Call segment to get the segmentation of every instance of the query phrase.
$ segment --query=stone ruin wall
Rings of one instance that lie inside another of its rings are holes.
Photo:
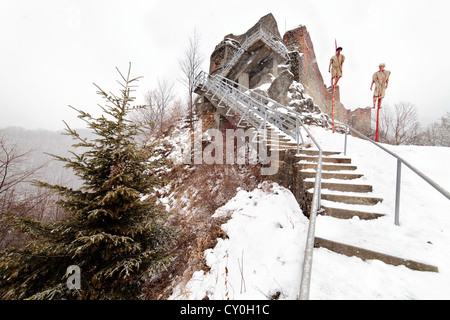
[[[319,68],[315,54],[313,44],[310,35],[305,26],[300,26],[297,28],[286,32],[283,37],[283,41],[290,52],[290,58],[289,63],[291,72],[294,76],[294,80],[300,83],[304,86],[306,93],[310,95],[323,112],[332,118],[332,92],[328,92]],[[335,93],[335,118],[336,120],[347,124],[364,134],[369,135],[371,132],[371,107],[350,110],[346,109],[340,101],[340,93],[338,88]],[[245,37],[245,34],[237,36],[231,34],[224,37],[223,41],[217,45],[210,59],[210,74],[214,74],[218,72],[234,54],[240,41]],[[270,13],[259,20],[270,28],[275,34],[280,35],[275,20]],[[233,79],[239,82],[238,79]]]
[[[216,48],[215,50],[211,56],[210,63],[210,68],[209,73],[212,74],[221,67],[226,60],[227,54],[226,55],[227,48],[226,44]]]
[[[210,61],[210,71],[209,69],[210,74],[214,74],[221,69],[224,65],[234,54],[238,49],[236,46],[237,39],[232,35],[229,35],[224,38],[224,40],[216,46],[214,51],[211,56]]]

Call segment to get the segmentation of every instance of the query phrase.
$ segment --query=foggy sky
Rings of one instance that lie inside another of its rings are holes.
[[[255,24],[264,14],[273,13],[281,34],[300,25],[305,25],[310,33],[319,65],[325,84],[329,85],[328,62],[334,51],[335,38],[346,58],[343,77],[340,81],[341,101],[348,109],[372,106],[371,75],[378,70],[378,63],[384,62],[392,74],[384,103],[392,105],[403,100],[416,105],[423,126],[450,112],[450,94],[448,77],[450,62],[448,58],[450,23],[446,16],[450,6],[446,0],[410,1],[325,0],[229,1],[204,0],[200,1],[104,0],[85,1],[65,0],[2,0],[0,4],[0,37],[1,41],[0,76],[0,127],[19,126],[31,129],[42,128],[53,130],[62,129],[64,120],[74,127],[82,125],[69,105],[96,114],[99,110],[96,104],[102,102],[92,83],[96,83],[104,89],[114,91],[118,89],[116,67],[125,72],[132,62],[132,75],[143,77],[136,95],[140,103],[147,91],[155,87],[158,79],[168,79],[176,84],[175,88],[182,99],[185,89],[177,80],[181,75],[177,60],[181,57],[195,29],[200,34],[200,46],[205,59],[203,70],[208,71],[210,56],[216,45],[229,33],[242,34]]]

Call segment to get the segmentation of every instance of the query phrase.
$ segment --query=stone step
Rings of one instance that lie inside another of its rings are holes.
[[[360,218],[362,220],[372,220],[377,219],[383,216],[384,216],[384,214],[369,212],[359,211],[332,207],[322,206],[322,211],[318,212],[318,214],[326,216],[330,216],[339,219],[351,219],[356,216]]]
[[[277,146],[271,146],[271,151],[280,151],[278,152],[289,150],[295,150],[298,148],[295,146],[281,146],[275,147]]]
[[[363,174],[349,173],[342,173],[326,172],[322,172],[322,179],[332,179],[351,180],[360,178],[364,175]],[[302,177],[307,178],[315,178],[316,174],[316,172],[312,171],[301,171],[302,175]]]
[[[379,260],[387,264],[397,266],[402,265],[412,270],[420,271],[433,272],[439,272],[438,267],[394,256],[377,252],[370,250],[333,241],[317,237],[315,237],[314,246],[316,248],[325,248],[336,253],[345,255],[350,257],[355,256],[363,260]]]
[[[334,190],[335,191],[357,192],[372,192],[374,188],[370,185],[354,184],[342,183],[338,183],[326,182],[322,181],[321,183],[322,189]],[[303,184],[306,190],[314,187],[314,181],[304,181]]]
[[[353,171],[357,169],[357,166],[347,165],[332,164],[328,164],[324,163],[326,164],[322,164],[322,170],[327,171],[343,171],[341,170],[349,171]],[[298,165],[301,167],[299,168],[306,169],[316,169],[318,165],[314,163],[302,163]]]
[[[354,196],[350,196],[341,194],[337,194],[321,193],[321,199],[330,201],[346,203],[351,204],[361,204],[365,205],[372,206],[376,205],[378,202],[382,202],[384,200],[381,198],[368,197]]]
[[[259,138],[264,138],[267,140],[286,141],[284,142],[292,141],[292,139],[291,138],[284,135],[274,134],[267,134],[265,135],[261,133],[257,133],[256,136]]]
[[[288,146],[297,147],[297,143],[293,142],[283,141],[277,141],[269,140],[264,143],[268,146],[284,146],[284,147]]]
[[[338,202],[349,204],[368,205],[375,205],[378,203],[383,201],[383,199],[381,198],[369,197],[343,195],[339,194],[327,194],[321,193],[321,199],[329,201]]]
[[[286,139],[287,141],[291,140],[291,138],[283,132],[281,130],[269,127],[267,127],[266,130],[266,137],[276,138],[281,139]],[[259,137],[264,137],[264,135],[263,131],[259,131],[253,126],[249,124],[248,124],[246,120],[241,120],[241,125],[245,126],[252,129],[256,134]]]
[[[323,156],[322,158],[322,162],[331,163],[345,163],[349,164],[351,163],[351,159],[349,158],[329,157]],[[302,156],[297,156],[297,159],[300,161],[305,161],[318,163],[318,157],[316,156],[310,156],[300,155]]]
[[[318,150],[310,149],[301,149],[299,153],[301,154],[313,156],[317,156],[319,155],[319,151]],[[322,151],[322,156],[326,156],[335,155],[341,154],[341,152],[331,151]]]
[[[291,137],[282,132],[273,132],[267,131],[265,135],[266,139],[268,137],[276,139],[292,139]],[[259,136],[264,137],[264,133],[261,131],[260,131],[256,134]],[[256,132],[256,128],[255,131]]]
[[[293,139],[285,133],[281,131],[279,131],[271,130],[267,129],[266,136],[271,137],[283,139]],[[263,132],[259,132],[259,135],[263,136]]]

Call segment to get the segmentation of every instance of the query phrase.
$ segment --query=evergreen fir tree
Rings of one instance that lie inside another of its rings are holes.
[[[72,214],[66,219],[55,223],[34,221],[11,213],[3,214],[13,225],[30,236],[32,240],[24,248],[3,250],[0,254],[0,299],[137,299],[143,281],[169,264],[171,260],[170,250],[173,246],[177,237],[177,231],[165,225],[169,214],[153,201],[141,201],[142,196],[150,192],[157,182],[150,173],[150,152],[139,146],[134,140],[140,129],[127,119],[128,112],[141,106],[130,106],[134,99],[130,95],[138,78],[130,79],[131,65],[126,77],[118,70],[121,77],[120,96],[105,92],[98,85],[98,94],[104,98],[103,115],[98,118],[74,108],[98,138],[91,140],[85,139],[67,125],[66,133],[76,140],[74,147],[83,148],[84,152],[68,158],[55,156],[82,179],[83,185],[79,190],[37,181],[37,185],[53,190],[63,198],[57,203]],[[79,266],[81,273],[81,290],[68,289],[66,269],[72,265]]]

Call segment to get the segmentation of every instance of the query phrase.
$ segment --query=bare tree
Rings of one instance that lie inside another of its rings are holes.
[[[30,150],[25,152],[21,151],[17,144],[13,144],[9,143],[5,135],[0,132],[0,213],[16,212],[23,216],[32,217],[41,220],[45,218],[52,219],[56,217],[53,210],[56,206],[54,204],[55,198],[50,198],[50,194],[37,189],[33,187],[28,183],[30,179],[34,178],[40,169],[44,168],[48,162],[35,166],[30,165],[31,160],[30,157],[34,150]],[[10,224],[2,220],[0,214],[0,250],[12,246],[19,246],[24,243],[25,237],[11,230]]]
[[[417,121],[418,117],[417,110],[413,104],[406,102],[395,103],[394,108],[386,104],[381,111],[379,125],[380,141],[396,145],[405,144],[419,144],[421,137],[421,130],[419,122]]]
[[[167,121],[171,122],[172,123],[181,119],[185,113],[185,106],[180,99],[178,99],[174,101],[168,113]]]
[[[163,129],[164,119],[175,97],[173,90],[173,83],[169,83],[166,79],[162,80],[158,80],[158,85],[157,89],[154,93],[154,103],[156,111],[158,122],[159,129],[161,130]]]
[[[450,147],[450,112],[447,112],[445,116],[442,117],[437,121],[429,125],[423,134],[423,139],[422,144],[426,145],[435,146],[443,146]]]
[[[159,116],[158,111],[156,108],[156,89],[148,91],[144,98],[146,103],[146,107],[134,110],[131,116],[132,121],[136,123],[143,129],[148,132],[153,132],[158,126],[159,120]]]
[[[45,163],[35,167],[26,167],[26,160],[33,150],[25,152],[20,151],[16,144],[9,144],[5,136],[0,133],[0,195],[14,189],[18,184],[23,182],[34,174],[46,165]]]
[[[165,79],[163,80],[158,80],[157,88],[149,91],[145,96],[146,108],[138,109],[132,116],[133,121],[150,132],[154,132],[156,130],[163,130],[164,123],[172,107],[173,100],[175,99],[175,95],[173,92],[173,83],[171,83]]]
[[[184,53],[183,58],[178,60],[180,68],[184,76],[180,81],[188,88],[188,115],[191,128],[193,129],[194,104],[195,86],[195,79],[201,70],[201,65],[204,59],[200,52],[200,41],[198,32],[195,29],[193,35],[189,39],[189,44],[187,48]]]
[[[393,125],[394,141],[392,142],[396,145],[405,144],[413,144],[417,143],[417,139],[420,133],[420,126],[417,120],[418,116],[416,107],[413,104],[402,102],[395,104],[395,115]]]

